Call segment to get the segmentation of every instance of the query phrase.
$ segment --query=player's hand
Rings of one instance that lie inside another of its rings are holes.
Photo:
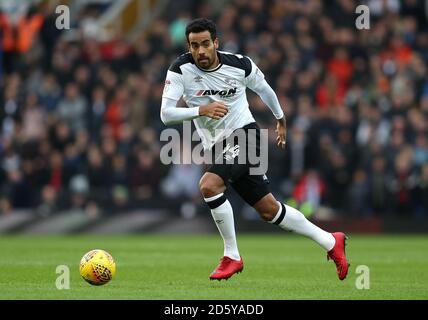
[[[277,144],[279,148],[285,149],[286,141],[286,124],[285,117],[284,117],[281,119],[277,120],[277,127],[275,132],[278,134],[277,139]]]
[[[224,103],[220,102],[212,102],[211,104],[205,105],[199,107],[199,115],[201,116],[205,116],[218,120],[222,118],[228,113],[228,109]]]

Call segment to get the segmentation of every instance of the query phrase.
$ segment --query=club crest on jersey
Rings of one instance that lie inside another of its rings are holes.
[[[226,90],[211,90],[213,89],[199,90],[196,94],[196,96],[208,96],[219,95],[222,97],[230,97],[235,95],[237,91],[237,87]]]
[[[194,79],[195,82],[202,82],[203,78],[204,77],[202,77],[198,75],[198,77],[197,75]]]
[[[225,78],[224,82],[225,81],[228,85],[235,87],[233,86],[236,86],[236,79],[230,78]]]

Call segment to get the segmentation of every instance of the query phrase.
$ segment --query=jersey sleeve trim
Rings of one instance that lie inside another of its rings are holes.
[[[245,71],[245,77],[246,77],[250,75],[252,70],[252,66],[251,62],[249,58],[245,56],[239,56],[234,54],[230,54],[220,53],[220,55],[221,63],[227,65],[241,69]]]
[[[171,65],[168,70],[179,74],[182,74],[181,68],[180,67],[185,64],[188,63],[193,63],[193,59],[190,53],[185,53],[178,57]]]

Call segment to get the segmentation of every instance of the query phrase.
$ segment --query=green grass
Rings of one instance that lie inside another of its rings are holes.
[[[327,262],[324,251],[311,241],[303,237],[285,234],[271,235],[262,234],[246,235],[240,234],[238,241],[245,264],[244,272],[233,277],[228,281],[208,281],[208,275],[217,264],[222,252],[222,243],[218,235],[174,236],[147,235],[137,236],[106,236],[102,237],[80,236],[39,237],[5,236],[0,237],[0,299],[275,299],[428,299],[428,236],[361,236],[351,235],[347,248],[351,266],[347,279],[342,282],[337,279],[333,262]],[[81,279],[78,270],[80,259],[84,253],[95,248],[101,248],[110,252],[117,262],[117,275],[109,284],[99,287],[91,286]],[[58,290],[55,285],[57,264],[70,266],[70,290]],[[359,265],[367,265],[370,269],[370,290],[358,290],[355,285],[358,275],[355,268]]]

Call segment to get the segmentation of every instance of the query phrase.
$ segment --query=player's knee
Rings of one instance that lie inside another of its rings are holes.
[[[209,181],[201,181],[199,187],[201,192],[205,199],[206,198],[212,197],[220,193],[218,190],[218,189],[215,184],[214,184]]]
[[[212,197],[220,193],[224,192],[224,183],[223,183],[212,177],[205,175],[200,179],[199,183],[199,187],[201,192],[205,199],[206,198]]]
[[[275,217],[278,212],[278,204],[276,200],[274,198],[270,199],[271,197],[267,197],[260,202],[255,205],[254,207],[257,211],[262,219],[265,221],[272,221]]]
[[[276,213],[268,211],[261,211],[263,212],[259,212],[260,217],[265,221],[270,222],[268,221],[272,221],[275,218],[276,214]]]

